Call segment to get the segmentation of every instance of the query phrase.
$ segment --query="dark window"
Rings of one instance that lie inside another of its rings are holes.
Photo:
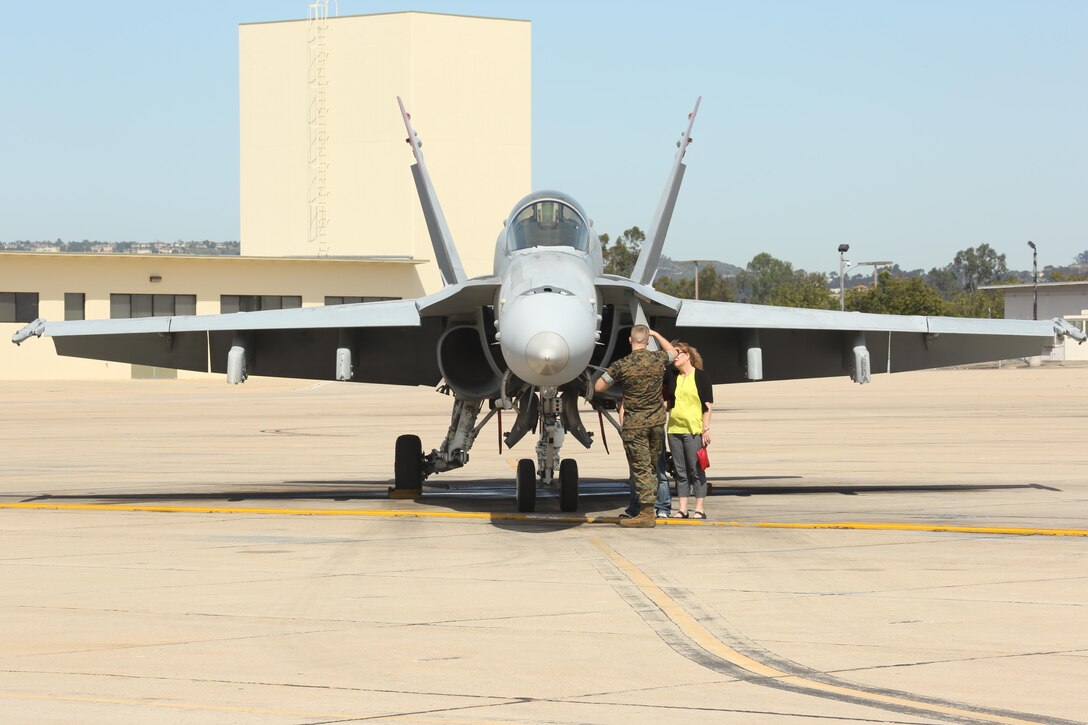
[[[325,303],[326,306],[384,301],[398,300],[402,298],[396,297],[364,296],[325,296]]]
[[[221,313],[226,314],[230,313],[299,308],[303,305],[301,296],[253,295],[221,295]]]
[[[153,302],[154,296],[150,294],[130,294],[131,306],[131,317],[136,318],[144,318],[153,316]]]
[[[111,318],[137,318],[157,316],[191,315],[195,314],[196,300],[196,295],[162,295],[140,294],[111,294],[110,298],[111,308],[110,314]]]
[[[0,292],[0,322],[31,322],[38,318],[39,300],[39,293],[21,292]]]
[[[65,320],[85,320],[85,293],[64,293],[64,300]]]

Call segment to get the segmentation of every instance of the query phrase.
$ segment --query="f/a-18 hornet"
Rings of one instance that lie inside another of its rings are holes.
[[[630,278],[604,274],[601,243],[584,208],[570,196],[556,191],[537,191],[516,202],[497,238],[493,275],[469,279],[465,273],[432,184],[411,119],[398,98],[415,163],[411,168],[445,288],[419,299],[232,314],[54,322],[38,319],[12,336],[16,344],[33,335],[52,337],[59,355],[226,374],[228,382],[237,384],[254,375],[420,386],[443,384],[454,397],[449,431],[438,447],[425,454],[419,436],[402,434],[395,443],[394,489],[408,496],[420,490],[426,477],[466,465],[476,435],[497,410],[517,411],[504,442],[512,448],[531,430],[537,434],[536,456],[518,461],[516,493],[520,511],[533,511],[538,487],[557,488],[562,511],[578,508],[578,463],[559,454],[567,434],[588,448],[594,440],[579,418],[580,398],[589,398],[598,411],[615,407],[615,398],[592,399],[592,382],[601,369],[629,352],[628,329],[643,322],[667,335],[677,335],[697,346],[715,363],[709,373],[714,384],[848,375],[857,383],[870,382],[872,370],[894,372],[1037,355],[1055,335],[1084,336],[1062,320],[1028,321],[884,315],[678,299],[651,287],[685,168],[683,162],[700,101],[690,114],[644,244]],[[434,350],[434,354],[404,357],[399,350]]]

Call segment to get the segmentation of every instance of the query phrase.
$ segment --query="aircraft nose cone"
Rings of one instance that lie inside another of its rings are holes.
[[[559,373],[568,363],[570,356],[569,347],[563,338],[554,332],[544,331],[537,334],[530,339],[526,347],[526,362],[533,371],[540,375],[553,375]]]

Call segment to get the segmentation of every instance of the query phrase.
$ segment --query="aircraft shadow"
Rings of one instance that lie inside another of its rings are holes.
[[[539,518],[518,519],[514,483],[506,480],[462,480],[425,488],[417,501],[431,507],[462,513],[486,513],[492,516],[490,523],[495,527],[527,533],[545,533],[585,525],[590,517],[618,514],[617,509],[626,505],[629,494],[626,480],[584,478],[581,482],[578,511],[566,513],[559,511],[557,492],[550,489],[538,489],[535,513]],[[325,480],[321,481],[284,481],[281,488],[233,490],[66,494],[44,494],[20,499],[23,503],[84,503],[183,506],[194,502],[228,504],[259,501],[387,501],[391,481]],[[804,478],[800,476],[767,476],[735,477],[707,477],[711,487],[708,496],[747,496],[826,494],[854,495],[870,493],[965,492],[1010,489],[1059,490],[1040,484],[918,484],[840,485],[782,485],[757,483]],[[548,520],[549,515],[564,517],[568,520]],[[416,501],[404,500],[404,508],[414,505]],[[569,520],[572,517],[588,517],[584,520]]]

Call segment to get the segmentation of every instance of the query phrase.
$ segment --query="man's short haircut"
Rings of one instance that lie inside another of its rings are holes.
[[[649,338],[649,328],[645,325],[638,324],[632,327],[630,333],[632,343],[637,344],[644,344],[648,342]]]

